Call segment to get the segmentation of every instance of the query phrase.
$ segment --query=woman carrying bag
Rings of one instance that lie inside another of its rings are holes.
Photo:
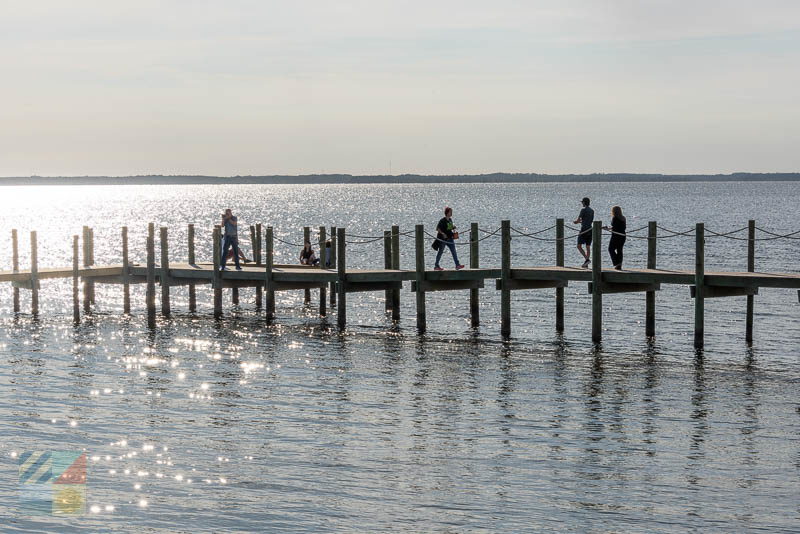
[[[450,250],[452,254],[456,270],[464,269],[464,266],[459,263],[454,240],[458,238],[458,233],[452,219],[452,210],[449,206],[444,209],[444,216],[437,225],[437,239],[436,243],[438,243],[436,260],[434,270],[439,271],[445,270],[440,265],[440,260],[445,248],[441,245],[446,245]]]

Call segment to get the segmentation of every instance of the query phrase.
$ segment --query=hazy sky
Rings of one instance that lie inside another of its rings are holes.
[[[777,0],[428,0],[146,1],[0,1],[0,176],[39,175],[389,173],[415,173],[550,172],[669,172],[800,171],[800,0]]]

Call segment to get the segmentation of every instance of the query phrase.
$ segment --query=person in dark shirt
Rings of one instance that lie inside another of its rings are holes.
[[[452,208],[445,206],[444,215],[437,225],[437,238],[440,244],[437,253],[434,271],[439,271],[444,270],[440,265],[440,260],[445,248],[446,247],[440,245],[445,245],[450,249],[455,265],[456,270],[464,269],[464,265],[460,264],[458,258],[454,240],[456,228],[452,220]]]
[[[591,201],[587,196],[582,199],[583,207],[580,212],[578,217],[573,224],[581,223],[581,229],[577,239],[577,247],[579,251],[584,258],[583,268],[587,268],[590,261],[590,248],[592,241],[592,225],[594,217],[594,213],[593,209],[589,207]],[[585,244],[585,252],[583,247]]]
[[[618,270],[622,270],[623,254],[623,247],[626,240],[626,219],[623,215],[620,206],[614,206],[611,210],[611,227],[606,226],[604,229],[612,231],[612,235],[610,239],[608,249],[611,259],[613,267]]]
[[[312,247],[310,242],[306,241],[304,244],[304,247],[300,253],[299,259],[301,264],[306,265],[316,265],[319,263],[319,259],[315,257],[315,253]]]
[[[225,270],[227,260],[228,252],[232,247],[233,251],[233,256],[235,263],[236,270],[241,270],[240,261],[240,252],[238,244],[238,220],[236,216],[232,215],[232,210],[228,208],[222,216],[222,225],[224,228],[224,235],[222,251],[221,265],[220,270]]]

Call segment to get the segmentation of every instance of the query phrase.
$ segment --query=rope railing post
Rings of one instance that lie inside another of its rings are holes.
[[[319,254],[320,268],[324,270],[326,261],[325,254],[326,230],[325,226],[319,226]],[[326,307],[327,301],[327,296],[326,292],[327,284],[324,283],[320,285],[319,294],[320,301],[319,304],[319,314],[324,317],[327,313]]]
[[[602,338],[602,268],[601,257],[602,221],[594,221],[592,227],[592,249],[591,253],[592,275],[592,343],[599,343]]]
[[[12,229],[12,272],[17,273],[19,270],[18,235],[16,229]],[[14,313],[20,313],[20,292],[19,287],[13,287],[13,309]]]
[[[122,271],[123,293],[123,314],[130,315],[130,273],[129,254],[128,231],[128,226],[123,226],[121,231],[122,243]]]
[[[82,231],[82,259],[83,267],[87,269],[90,265],[89,242],[89,226],[83,226]],[[84,313],[88,313],[90,311],[91,301],[91,289],[89,279],[86,275],[82,277],[83,293],[83,301]]]
[[[266,229],[265,238],[266,243],[265,272],[266,311],[266,319],[268,323],[274,320],[275,308],[275,292],[273,286],[273,276],[274,248],[273,227],[269,225]]]
[[[647,269],[657,269],[657,221],[649,221],[648,226]],[[645,323],[646,337],[651,338],[655,337],[655,317],[656,295],[655,291],[646,291],[646,316]]]
[[[384,269],[389,270],[391,269],[392,262],[391,251],[391,231],[384,231],[383,234],[384,256]],[[388,313],[393,309],[393,304],[392,299],[393,293],[391,289],[387,289],[384,291],[385,297],[385,312]]]
[[[255,245],[253,253],[254,257],[253,259],[257,267],[262,266],[262,224],[257,222],[255,229]],[[255,290],[256,296],[256,309],[259,310],[263,307],[263,288],[261,284],[257,285]]]
[[[190,266],[196,266],[195,240],[195,228],[194,224],[188,224],[188,262]],[[189,306],[189,313],[196,313],[196,288],[195,284],[189,284],[188,288]]]
[[[146,306],[148,327],[152,329],[156,327],[155,310],[155,262],[154,239],[154,223],[148,223],[148,233],[146,243],[147,254],[146,277]],[[87,306],[86,295],[86,289],[84,284],[84,305]]]
[[[695,232],[696,246],[695,277],[695,296],[694,345],[695,349],[702,349],[704,344],[704,250],[704,223],[697,223]]]
[[[215,225],[212,236],[213,274],[212,282],[213,290],[213,314],[215,319],[222,318],[222,288],[221,255],[220,249],[221,235],[221,225]]]
[[[400,270],[400,243],[399,226],[393,225],[391,228],[391,268],[395,270]],[[400,321],[400,289],[392,289],[392,321]]]
[[[337,256],[336,252],[337,248],[337,228],[334,226],[331,227],[330,268],[334,270],[337,266]],[[329,290],[330,292],[330,305],[332,309],[336,304],[337,291],[336,290],[336,282],[331,282]]]
[[[755,268],[755,220],[748,220],[748,227],[747,260],[747,272],[754,272]],[[753,339],[753,326],[754,304],[754,295],[747,295],[746,314],[746,328],[745,339],[748,344],[752,343]]]
[[[563,267],[565,259],[564,248],[564,218],[556,218],[556,267]],[[556,315],[555,322],[556,332],[563,333],[564,329],[564,287],[556,287]]]
[[[31,294],[31,313],[34,317],[38,316],[39,310],[39,291],[38,268],[38,254],[37,231],[31,231],[30,236],[30,260],[31,270],[30,274]]]
[[[509,338],[511,334],[511,293],[509,288],[509,284],[511,277],[511,246],[510,223],[508,219],[501,221],[501,306],[501,336],[504,338]]]
[[[162,316],[169,317],[171,311],[170,302],[170,280],[168,242],[168,231],[167,227],[160,227],[160,246],[161,250],[160,273],[161,296],[162,300],[161,307]]]
[[[79,286],[79,236],[75,235],[74,234],[72,246],[73,251],[72,274],[72,289],[73,311],[73,323],[77,325],[80,323],[80,309]]]
[[[306,225],[303,229],[303,246],[306,242],[310,242],[310,227]],[[304,291],[304,304],[309,305],[311,301],[310,289],[306,288]]]
[[[338,294],[337,313],[337,323],[340,329],[344,329],[346,325],[346,247],[346,232],[345,228],[337,228],[337,290]]]
[[[479,228],[478,223],[472,222],[470,228],[470,269],[479,269]],[[480,325],[479,309],[479,288],[470,288],[470,311],[471,325],[474,329]]]
[[[420,224],[415,225],[415,270],[416,292],[416,322],[419,333],[424,333],[426,329],[426,311],[425,292],[423,288],[425,277],[425,243],[424,226]]]

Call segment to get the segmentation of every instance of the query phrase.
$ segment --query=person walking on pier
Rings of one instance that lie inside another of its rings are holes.
[[[579,251],[584,258],[583,268],[588,268],[590,260],[590,249],[592,241],[592,225],[594,217],[594,212],[590,205],[590,200],[587,196],[582,199],[583,207],[580,212],[578,217],[573,224],[581,223],[581,229],[577,239],[577,247]],[[585,252],[583,247],[585,244]]]
[[[444,216],[437,225],[437,238],[439,243],[434,270],[439,271],[445,270],[440,265],[440,260],[445,247],[441,245],[445,245],[450,249],[455,265],[456,270],[464,269],[464,265],[460,264],[458,258],[454,240],[458,238],[458,234],[455,226],[452,220],[452,208],[445,206]]]
[[[240,252],[238,244],[238,230],[237,232],[238,221],[237,217],[233,215],[231,209],[227,209],[222,216],[222,224],[224,228],[224,234],[222,255],[220,263],[220,270],[226,270],[226,264],[229,249],[233,248],[233,256],[235,263],[236,270],[242,270],[240,263]]]
[[[621,270],[623,259],[623,247],[626,240],[626,218],[624,217],[620,206],[614,206],[611,210],[611,227],[605,226],[603,228],[612,232],[609,244],[608,249],[614,269]]]

